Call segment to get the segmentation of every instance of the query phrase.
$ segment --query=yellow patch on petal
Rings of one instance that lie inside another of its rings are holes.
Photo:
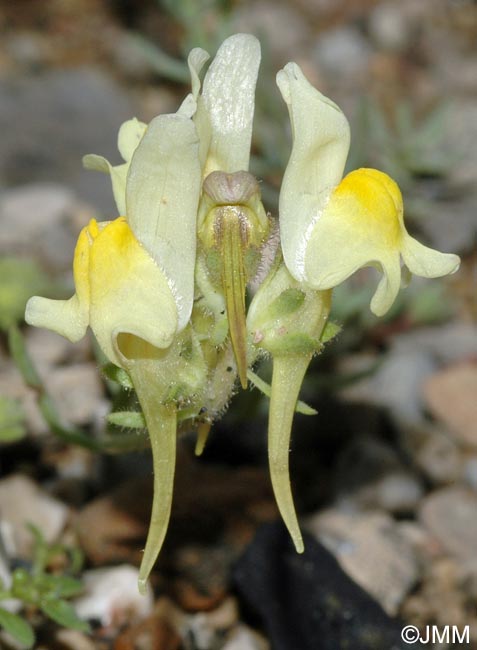
[[[74,280],[76,289],[76,294],[80,303],[88,305],[89,303],[89,274],[90,252],[90,239],[88,235],[88,227],[82,229],[78,238],[77,244],[75,249],[73,267]]]
[[[347,175],[333,192],[327,209],[334,213],[335,218],[341,218],[349,222],[350,226],[360,231],[375,245],[383,246],[389,250],[397,250],[401,247],[402,229],[402,198],[398,186],[390,177],[383,173],[372,169],[359,169]]]
[[[53,300],[37,297],[31,298],[26,308],[26,321],[33,325],[47,328],[57,332],[72,341],[78,341],[84,336],[88,324],[92,329],[100,346],[108,359],[119,366],[124,366],[127,360],[117,345],[118,334],[132,334],[158,349],[164,349],[170,345],[177,330],[177,309],[175,300],[165,275],[145,249],[138,241],[124,218],[120,217],[114,221],[97,223],[94,219],[81,232],[76,246],[73,266],[76,294],[68,300]]]
[[[116,338],[119,333],[129,333],[143,339],[158,348],[169,347],[177,328],[177,310],[175,301],[164,274],[145,249],[137,240],[125,219],[120,217],[98,232],[92,223],[89,227],[89,232],[94,238],[90,253],[89,283],[90,287],[90,324],[104,353],[116,364],[125,365],[116,344]]]

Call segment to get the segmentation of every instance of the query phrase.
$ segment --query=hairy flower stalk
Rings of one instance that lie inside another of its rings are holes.
[[[280,193],[279,218],[281,245],[254,294],[247,313],[246,288],[262,265],[262,255],[273,228],[261,201],[258,181],[248,172],[260,47],[254,36],[238,34],[225,40],[208,68],[201,90],[200,72],[210,55],[196,47],[188,57],[192,89],[175,114],[157,116],[147,125],[132,118],[119,129],[118,147],[124,162],[114,166],[99,155],[85,156],[84,166],[110,174],[119,217],[100,223],[93,220],[79,234],[73,262],[75,294],[65,302],[31,297],[24,316],[29,324],[51,329],[73,341],[81,340],[89,326],[108,360],[128,373],[138,397],[150,435],[154,470],[154,493],[150,528],[140,569],[139,589],[143,590],[164,540],[171,512],[177,433],[193,429],[198,432],[196,453],[201,454],[211,425],[225,410],[238,380],[245,389],[248,380],[270,397],[269,460],[271,479],[280,512],[299,553],[304,547],[293,502],[288,459],[294,410],[310,414],[314,411],[297,400],[310,360],[339,329],[329,322],[332,289],[362,266],[375,266],[383,275],[370,306],[377,315],[387,312],[399,291],[402,259],[411,273],[433,278],[458,269],[459,257],[427,249],[406,232],[400,188],[384,173],[370,169],[356,170],[341,180],[349,146],[349,124],[339,108],[310,85],[297,65],[292,62],[277,74],[277,83],[289,110],[294,141]],[[252,371],[253,363],[267,355],[274,361],[271,387]]]

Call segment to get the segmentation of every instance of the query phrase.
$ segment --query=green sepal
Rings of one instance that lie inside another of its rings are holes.
[[[322,345],[320,340],[312,337],[305,333],[289,333],[281,334],[277,331],[267,337],[266,349],[274,356],[305,355],[313,354],[321,349]]]
[[[143,413],[140,411],[118,411],[109,414],[107,417],[108,422],[116,426],[134,429],[146,429],[146,422]]]
[[[115,382],[120,385],[124,388],[129,390],[133,389],[133,384],[131,379],[127,371],[119,367],[112,363],[108,363],[103,365],[101,369],[106,378],[110,380]]]
[[[322,333],[320,339],[321,344],[324,344],[330,341],[341,332],[342,328],[340,325],[331,321],[327,321]]]

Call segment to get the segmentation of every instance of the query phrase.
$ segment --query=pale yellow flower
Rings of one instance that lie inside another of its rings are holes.
[[[81,339],[90,325],[104,353],[114,364],[125,367],[125,360],[118,344],[118,337],[121,333],[134,335],[159,348],[168,347],[177,331],[183,329],[189,321],[193,300],[196,239],[195,226],[201,180],[201,171],[198,155],[199,141],[191,118],[175,114],[157,117],[151,122],[136,149],[129,166],[125,193],[127,217],[97,224],[94,220],[81,232],[75,252],[74,265],[75,295],[68,301],[56,301],[34,296],[27,304],[26,319],[29,324],[54,330],[72,341]]]
[[[424,277],[438,277],[457,271],[460,261],[458,256],[438,252],[422,245],[408,234],[403,221],[403,203],[401,193],[395,182],[383,172],[371,169],[359,169],[350,173],[340,182],[348,153],[350,137],[348,122],[339,108],[310,85],[297,64],[290,63],[277,74],[277,83],[289,109],[293,135],[293,146],[280,193],[280,222],[281,240],[285,263],[294,278],[315,289],[324,290],[335,287],[361,267],[374,266],[382,272],[383,276],[371,302],[371,310],[378,315],[383,315],[393,303],[399,290],[401,278],[401,257],[409,272]]]

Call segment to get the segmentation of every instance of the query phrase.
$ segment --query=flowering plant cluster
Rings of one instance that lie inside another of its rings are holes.
[[[460,258],[426,248],[407,233],[403,220],[403,201],[397,184],[385,174],[373,169],[357,169],[342,179],[350,138],[348,122],[340,109],[310,85],[297,64],[289,63],[277,74],[277,84],[290,113],[293,143],[280,194],[278,226],[263,207],[258,182],[249,172],[255,89],[260,59],[260,43],[251,35],[237,34],[225,40],[200,83],[200,72],[210,55],[197,47],[188,56],[192,90],[175,113],[155,117],[148,126],[133,118],[120,127],[117,146],[125,163],[114,166],[98,155],[87,155],[84,166],[110,174],[119,217],[112,221],[92,222],[82,230],[76,247],[73,266],[76,292],[67,302],[31,297],[25,319],[32,325],[49,328],[75,342],[83,337],[89,325],[106,357],[128,374],[140,402],[149,431],[155,472],[151,523],[140,572],[140,584],[143,588],[163,543],[170,514],[178,430],[196,429],[200,454],[211,425],[224,411],[238,381],[245,388],[249,380],[270,395],[269,458],[272,483],[281,514],[299,553],[304,547],[293,504],[288,467],[290,433],[294,410],[312,411],[297,399],[309,361],[337,330],[329,321],[332,289],[363,266],[374,266],[383,274],[370,305],[373,312],[381,316],[390,308],[399,290],[402,275],[440,276],[457,271]],[[274,360],[271,388],[252,372],[253,365],[266,354]],[[250,283],[255,288],[247,310],[246,296]]]

